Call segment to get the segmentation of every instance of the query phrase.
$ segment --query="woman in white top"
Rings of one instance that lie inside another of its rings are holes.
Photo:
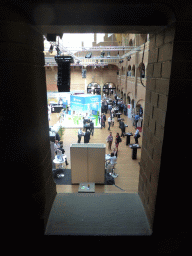
[[[109,126],[108,130],[110,130],[111,121],[111,117],[109,115],[108,122]]]

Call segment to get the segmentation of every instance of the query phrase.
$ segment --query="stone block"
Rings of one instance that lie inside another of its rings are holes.
[[[143,135],[142,142],[142,147],[147,148],[147,144],[148,140],[145,135],[144,137]]]
[[[161,110],[161,109],[158,108],[154,108],[154,119],[158,121],[156,122],[160,124],[164,127],[165,123],[166,112]]]
[[[166,111],[167,109],[167,103],[168,97],[165,95],[159,95],[159,101],[158,106],[161,110]]]
[[[151,103],[151,94],[152,92],[148,90],[146,90],[146,93],[145,100],[147,103]]]
[[[149,47],[149,51],[153,51],[154,47],[155,49],[156,41],[156,36],[155,35],[151,35],[151,33],[149,37],[150,37]]]
[[[156,79],[154,78],[147,78],[146,86],[146,90],[155,91],[156,85]]]
[[[145,112],[148,116],[152,117],[152,104],[148,103],[149,104],[146,104],[145,108]]]
[[[155,135],[153,138],[153,139],[154,154],[158,154],[160,157],[162,153],[162,148],[163,142],[159,140]]]
[[[162,45],[163,45],[164,39],[164,32],[157,34],[156,37],[156,46],[158,47]]]
[[[149,122],[150,116],[145,113],[144,116],[144,123],[148,128],[148,124]]]
[[[154,68],[153,77],[156,78],[160,78],[161,76],[161,63],[156,63],[154,64]]]
[[[157,93],[151,92],[151,104],[155,107],[157,107],[158,95]]]
[[[162,78],[170,78],[171,70],[171,61],[165,61],[167,62],[163,62],[162,65]]]
[[[156,168],[159,169],[160,169],[161,159],[161,155],[157,153],[159,152],[155,151],[154,150],[153,157],[153,161],[155,165]]]
[[[149,121],[149,129],[154,135],[156,123],[156,120],[151,118]]]
[[[154,150],[153,143],[148,143],[147,146],[147,151],[150,158],[152,158],[153,152]]]
[[[159,48],[158,62],[163,62],[169,60],[173,59],[172,58],[173,50],[173,43],[171,43],[173,42],[169,43],[162,45],[163,46]]]
[[[147,149],[146,149],[143,147],[142,146],[141,157],[142,161],[147,162],[148,160],[148,156],[149,158],[148,154]]]
[[[158,52],[158,48],[154,48],[151,50],[149,50],[149,54],[148,63],[152,63],[157,62]]]
[[[169,79],[165,79],[161,78],[162,79],[156,79],[156,92],[160,94],[168,95],[169,89]]]
[[[152,64],[148,64],[147,67],[147,78],[152,78],[153,76],[154,65]]]
[[[161,124],[157,123],[156,124],[156,130],[155,135],[159,141],[160,140],[162,142],[163,142],[164,132],[164,128]]]
[[[155,162],[151,159],[149,157],[147,164],[147,169],[149,169],[151,174],[151,184],[153,179],[153,182],[157,183],[159,175],[160,168],[158,168],[155,164]]]

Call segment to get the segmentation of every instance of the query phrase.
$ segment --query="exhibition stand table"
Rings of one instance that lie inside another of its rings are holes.
[[[130,137],[134,135],[133,134],[128,132],[128,133],[123,134],[127,137],[126,140],[126,145],[129,145],[130,143]]]
[[[132,148],[132,159],[137,159],[137,149],[142,147],[139,146],[139,144],[132,144],[128,147]]]
[[[118,113],[120,112],[116,113],[117,119],[118,121],[118,117],[119,119],[121,114],[122,116],[122,113]]]

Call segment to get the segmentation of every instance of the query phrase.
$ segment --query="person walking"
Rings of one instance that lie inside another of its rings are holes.
[[[121,143],[121,139],[118,132],[116,135],[115,146],[116,146],[116,150],[118,153],[118,148],[120,141]]]
[[[110,130],[111,121],[112,121],[110,116],[109,115],[108,122],[108,126],[109,124],[108,130]]]
[[[106,116],[107,115],[103,114],[103,126],[105,129]]]
[[[111,147],[113,140],[112,132],[110,132],[109,136],[107,138],[108,145],[108,149],[111,150]]]

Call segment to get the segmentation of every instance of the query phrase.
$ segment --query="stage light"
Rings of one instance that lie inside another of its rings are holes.
[[[110,58],[110,52],[107,53],[107,58]]]
[[[106,52],[102,51],[100,57],[103,58],[104,58],[105,53]]]
[[[91,52],[87,54],[86,54],[85,58],[91,58],[92,54]]]

